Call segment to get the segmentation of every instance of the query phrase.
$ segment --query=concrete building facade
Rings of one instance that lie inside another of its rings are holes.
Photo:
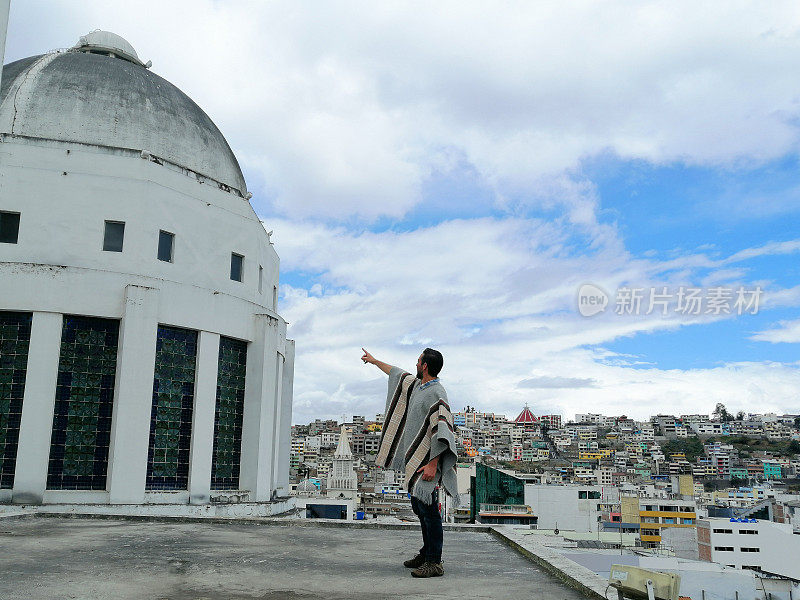
[[[543,529],[556,529],[580,532],[597,532],[602,514],[602,488],[598,486],[568,486],[531,484],[525,483],[524,488],[524,504],[530,507],[538,519],[538,528]]]
[[[779,523],[763,520],[726,518],[708,518],[698,520],[697,535],[700,560],[710,561],[740,569],[748,569],[800,580],[800,563],[797,558],[800,554],[800,535],[793,534],[792,525],[787,523]]]
[[[0,312],[0,502],[123,504],[161,503],[208,504],[212,495],[234,491],[247,500],[261,502],[288,495],[289,443],[295,347],[277,310],[279,259],[253,207],[239,165],[227,142],[210,118],[183,92],[149,70],[129,43],[114,34],[99,31],[86,35],[71,49],[23,59],[4,66],[0,95]]]

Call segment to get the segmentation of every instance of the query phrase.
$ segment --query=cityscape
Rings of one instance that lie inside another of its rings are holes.
[[[534,415],[526,405],[515,417],[486,412],[471,406],[453,414],[459,450],[458,474],[461,497],[457,509],[445,501],[443,509],[449,522],[527,526],[550,544],[609,552],[631,552],[657,560],[684,560],[683,570],[697,571],[702,561],[709,567],[758,573],[762,576],[800,581],[800,446],[800,414],[732,413],[719,403],[711,414],[655,415],[645,422],[621,416],[586,413],[567,418],[558,414]],[[410,520],[403,474],[375,467],[375,456],[379,447],[384,415],[378,414],[371,420],[357,414],[345,421],[315,419],[312,423],[292,426],[290,483],[308,517],[335,516],[340,511],[344,518]]]

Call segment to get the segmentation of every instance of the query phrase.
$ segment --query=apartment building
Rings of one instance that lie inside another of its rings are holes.
[[[338,431],[324,431],[320,433],[320,442],[322,448],[334,448],[337,446],[340,434]]]
[[[645,547],[658,547],[661,543],[661,531],[666,528],[675,527],[695,527],[697,518],[694,500],[688,500],[648,498],[640,498],[640,508],[639,513],[641,525],[640,536],[642,542]]]
[[[702,423],[710,421],[710,416],[707,414],[688,414],[680,416],[680,421],[685,424],[694,423]]]
[[[697,435],[726,435],[728,432],[728,424],[714,421],[708,421],[706,422],[696,422],[690,423],[690,426]]]
[[[524,504],[529,505],[538,519],[538,528],[543,529],[556,529],[583,532],[598,532],[598,524],[602,514],[602,490],[601,486],[585,485],[575,485],[571,486],[531,484],[525,483],[524,488]]]
[[[736,519],[708,518],[699,520],[697,524],[698,552],[700,560],[714,562],[739,569],[748,569],[763,573],[778,575],[800,580],[800,535],[793,535],[791,524],[752,519]]]
[[[651,420],[660,435],[674,438],[676,430],[676,418],[672,415],[658,415],[651,417]]]
[[[305,437],[291,437],[290,452],[292,453],[299,454],[303,454],[304,450],[305,442]]]
[[[562,415],[553,414],[551,415],[543,415],[539,417],[540,423],[547,425],[548,428],[553,429],[560,429],[562,425]]]
[[[586,424],[594,424],[603,427],[607,427],[612,425],[614,421],[613,417],[609,417],[599,414],[587,413],[589,414],[576,414],[575,419],[575,423]]]

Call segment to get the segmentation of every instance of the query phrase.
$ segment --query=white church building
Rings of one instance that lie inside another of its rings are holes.
[[[346,428],[342,426],[337,446],[334,452],[332,464],[328,476],[326,493],[329,498],[337,498],[356,499],[358,495],[358,491],[357,476],[354,469],[354,458],[352,453]]]
[[[18,60],[4,66],[0,83],[0,504],[210,504],[217,496],[234,495],[246,502],[269,502],[287,496],[295,344],[286,338],[286,323],[277,312],[279,258],[252,206],[239,163],[216,125],[184,92],[151,71],[128,42],[113,33],[97,31],[82,37],[73,48]]]

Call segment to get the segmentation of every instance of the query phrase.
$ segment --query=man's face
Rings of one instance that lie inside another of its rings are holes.
[[[420,355],[416,366],[417,368],[417,378],[422,379],[423,377],[423,364],[422,360],[423,356],[421,355]]]

